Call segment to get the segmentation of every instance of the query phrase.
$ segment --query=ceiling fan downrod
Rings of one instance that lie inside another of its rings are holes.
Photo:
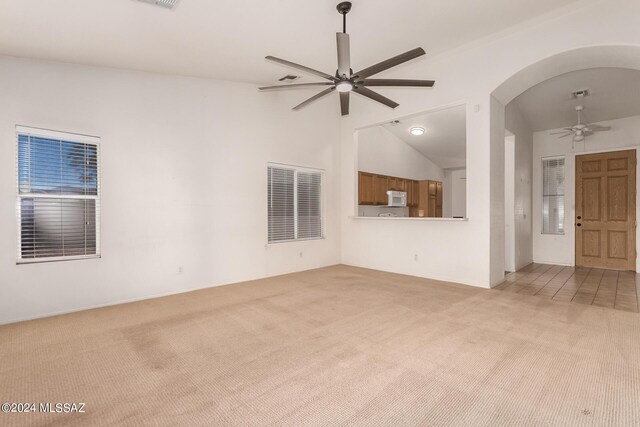
[[[336,8],[341,15],[342,13],[343,19],[343,33],[346,33],[346,17],[347,13],[351,10],[352,4],[351,2],[340,2],[336,7]]]

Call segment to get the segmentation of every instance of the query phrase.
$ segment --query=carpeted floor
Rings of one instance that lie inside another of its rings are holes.
[[[640,314],[434,281],[343,266],[328,268],[0,327],[0,402],[45,403],[84,402],[85,414],[0,413],[0,425],[70,424],[75,425],[336,425],[486,425],[640,425]]]

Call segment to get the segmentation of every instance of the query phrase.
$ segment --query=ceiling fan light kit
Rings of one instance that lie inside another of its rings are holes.
[[[350,57],[350,42],[349,35],[346,31],[346,16],[352,8],[351,2],[340,2],[336,8],[343,17],[343,32],[336,34],[338,67],[334,75],[329,74],[298,64],[282,59],[267,55],[266,59],[322,78],[328,81],[262,87],[258,90],[272,90],[323,86],[327,87],[317,94],[295,106],[292,110],[298,110],[318,99],[337,91],[340,96],[340,107],[342,116],[349,114],[350,91],[395,109],[399,104],[368,88],[369,87],[431,87],[436,83],[432,80],[375,79],[369,77],[425,54],[424,50],[419,47],[386,60],[354,73],[351,68]]]

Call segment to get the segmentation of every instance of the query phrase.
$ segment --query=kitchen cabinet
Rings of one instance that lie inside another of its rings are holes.
[[[380,175],[375,175],[374,182],[374,204],[379,205],[387,205],[388,199],[387,192],[389,188],[389,177]]]
[[[421,182],[404,178],[394,177],[358,171],[358,205],[387,205],[388,201],[387,191],[402,191],[407,193],[407,205],[410,209],[410,216],[418,216],[418,210],[421,198],[420,191]],[[433,216],[435,216],[437,209],[438,183],[431,180],[434,184],[433,194],[435,197],[434,201]],[[428,196],[425,192],[424,200],[428,200]],[[440,195],[440,206],[442,205],[442,199]],[[441,195],[441,182],[440,184],[440,193]]]
[[[407,194],[407,207],[417,207],[419,200],[419,182],[412,180],[405,180],[405,190]]]
[[[418,207],[419,203],[419,181],[412,181],[411,185],[412,189],[412,207]]]
[[[442,182],[430,180],[419,181],[419,198],[417,211],[417,215],[415,215],[415,209],[410,212],[411,216],[428,217],[442,217],[442,195],[443,191],[442,186]]]
[[[375,186],[374,188],[375,180],[375,176],[376,175],[364,172],[358,172],[358,205],[371,205],[375,204]]]
[[[403,191],[401,190],[400,189],[400,179],[395,177],[388,177],[388,191]]]

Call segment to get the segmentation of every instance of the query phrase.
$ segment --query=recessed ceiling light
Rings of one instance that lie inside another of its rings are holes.
[[[413,127],[409,130],[412,135],[416,136],[420,136],[424,134],[425,133],[425,129],[422,127]]]
[[[342,81],[338,83],[337,82],[336,88],[338,92],[348,92],[352,90],[353,86],[349,81]]]

